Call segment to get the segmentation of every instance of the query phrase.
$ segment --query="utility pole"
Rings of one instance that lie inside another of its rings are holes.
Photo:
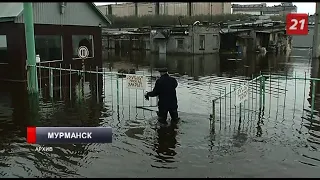
[[[320,3],[316,3],[315,17],[315,23],[313,39],[312,56],[314,58],[319,58],[320,54],[320,50],[319,46],[320,42],[319,44],[320,39],[319,34],[320,36],[320,26],[319,28],[320,20],[319,16],[320,12]]]
[[[28,92],[31,94],[37,93],[39,92],[38,87],[38,82],[36,64],[35,42],[34,37],[34,32],[33,11],[32,2],[24,2],[23,7],[24,7],[23,11],[25,30],[26,45],[27,57],[27,74]]]

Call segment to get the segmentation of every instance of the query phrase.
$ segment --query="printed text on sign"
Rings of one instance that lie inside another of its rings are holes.
[[[145,78],[144,76],[136,75],[128,75],[126,76],[127,84],[128,88],[133,89],[145,89],[145,82],[146,84]]]

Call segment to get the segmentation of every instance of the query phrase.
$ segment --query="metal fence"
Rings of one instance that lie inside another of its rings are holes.
[[[51,99],[59,99],[57,100],[67,99],[70,101],[85,93],[84,91],[89,92],[96,97],[98,102],[102,100],[108,104],[116,104],[127,107],[132,106],[142,108],[156,107],[157,103],[157,99],[151,98],[148,102],[144,98],[145,91],[151,91],[157,78],[159,75],[152,72],[138,71],[134,72],[135,75],[142,75],[146,77],[147,85],[145,90],[128,89],[126,86],[127,83],[126,76],[131,74],[112,72],[110,69],[95,67],[84,70],[86,68],[78,69],[72,68],[72,65],[63,64],[58,64],[58,67],[48,66],[37,66],[38,72],[38,78],[40,94],[44,94]],[[212,76],[200,77],[195,80],[187,76],[177,76],[173,75],[178,81],[179,85],[177,89],[177,93],[179,97],[179,106],[180,112],[196,113],[209,115],[211,112],[211,99],[221,95],[219,93],[223,87],[229,83],[234,84],[246,81],[244,77],[231,78]],[[85,86],[90,87],[87,91]]]
[[[146,90],[129,89],[126,86],[126,75],[133,75],[131,74],[112,72],[105,68],[100,68],[97,66],[94,68],[89,68],[89,70],[77,69],[73,69],[71,64],[69,64],[69,68],[62,68],[61,63],[59,67],[41,66],[37,66],[38,71],[39,87],[40,91],[48,90],[50,98],[66,99],[67,98],[72,99],[73,90],[79,90],[78,93],[84,90],[84,85],[89,83],[92,88],[90,93],[94,92],[97,98],[105,97],[106,98],[112,97],[111,100],[114,100],[114,97],[116,97],[115,101],[119,104],[121,100],[121,98],[126,97],[129,102],[122,102],[128,104],[126,105],[131,105],[133,100],[137,107],[152,106],[150,107],[156,106],[156,102],[150,98],[150,101],[145,101],[144,98],[145,90],[151,91],[153,87],[156,77],[152,75],[146,74],[143,72],[135,72],[136,75],[142,75],[146,77],[147,81],[147,85]],[[76,87],[79,89],[71,89]]]
[[[230,78],[211,76],[198,78],[198,81],[188,81],[188,78],[181,77],[177,78],[180,84],[177,90],[178,94],[184,91],[183,98],[179,99],[181,105],[189,103],[190,109],[182,108],[179,107],[180,110],[187,112],[199,106],[207,108],[202,114],[210,115],[210,127],[213,132],[232,126],[234,127],[244,125],[244,122],[251,122],[256,121],[261,122],[267,119],[272,120],[276,123],[286,121],[291,118],[294,123],[305,119],[311,123],[310,128],[314,123],[314,119],[318,119],[318,114],[316,97],[317,85],[320,79],[314,78],[310,78],[305,72],[302,78],[300,74],[274,75],[261,73],[258,77],[251,77],[251,81],[244,77]],[[62,100],[67,100],[72,101],[77,98],[80,102],[82,97],[89,96],[93,97],[97,102],[101,102],[112,107],[120,106],[126,108],[128,108],[124,114],[130,114],[130,107],[144,109],[151,111],[156,111],[157,101],[151,98],[149,102],[144,99],[145,91],[151,91],[154,85],[156,77],[153,73],[149,74],[143,71],[136,71],[135,74],[144,75],[147,80],[146,90],[127,89],[126,84],[126,73],[111,72],[105,68],[94,67],[87,70],[81,70],[73,69],[71,65],[67,68],[58,67],[42,66],[37,66],[39,83],[41,94],[45,94],[52,99],[57,101]],[[237,102],[238,91],[245,85],[247,89],[248,98],[241,103]],[[152,116],[156,116],[155,112]]]
[[[246,122],[254,121],[258,124],[265,120],[269,121],[273,121],[273,124],[283,124],[287,123],[300,124],[302,129],[302,121],[308,121],[307,129],[312,129],[319,118],[317,107],[316,94],[320,79],[307,77],[306,71],[303,77],[298,77],[296,73],[289,75],[274,75],[261,73],[261,75],[245,83],[245,85],[248,89],[248,98],[240,104],[235,100],[238,92],[244,85],[244,83],[235,84],[231,84],[223,90],[220,91],[221,96],[213,100],[212,101],[212,112],[210,120],[210,126],[213,132],[229,127],[232,125],[241,127]]]

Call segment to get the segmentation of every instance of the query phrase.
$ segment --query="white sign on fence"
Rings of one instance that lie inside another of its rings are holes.
[[[141,75],[126,75],[127,87],[127,88],[132,89],[137,89],[144,90],[146,87],[146,80],[145,76]]]
[[[89,51],[87,47],[85,46],[81,46],[80,48],[79,46],[78,52],[78,56],[79,58],[86,59],[89,55]]]
[[[244,101],[247,100],[249,95],[248,96],[249,90],[249,85],[247,82],[246,84],[241,86],[241,87],[236,90],[236,105],[238,105]]]

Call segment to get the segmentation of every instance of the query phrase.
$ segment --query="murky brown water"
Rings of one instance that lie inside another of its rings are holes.
[[[181,121],[176,125],[165,127],[157,127],[156,122],[155,106],[145,110],[134,107],[144,105],[155,105],[155,98],[148,102],[143,100],[143,91],[127,90],[123,78],[118,79],[114,76],[104,76],[97,89],[95,78],[88,79],[79,94],[77,85],[71,91],[71,101],[69,96],[70,89],[66,88],[61,91],[62,97],[59,96],[59,89],[55,89],[54,100],[48,99],[48,87],[42,82],[40,110],[36,113],[29,113],[27,97],[23,95],[20,85],[1,85],[0,104],[0,176],[5,177],[318,177],[320,161],[319,153],[318,102],[315,106],[316,111],[313,120],[309,120],[310,112],[310,82],[289,80],[266,80],[266,102],[262,118],[256,104],[256,92],[253,91],[252,99],[244,106],[241,124],[232,112],[234,108],[223,107],[217,111],[216,134],[210,131],[209,114],[213,111],[210,105],[211,99],[218,96],[223,87],[236,83],[243,79],[250,79],[253,73],[255,77],[261,73],[282,74],[301,77],[319,77],[319,72],[317,68],[319,63],[310,61],[307,52],[295,50],[288,59],[283,56],[248,57],[248,59],[235,61],[236,57],[225,57],[216,55],[196,56],[170,56],[164,57],[147,54],[140,54],[117,56],[113,52],[105,53],[104,71],[135,68],[140,73],[154,76],[158,75],[154,68],[167,66],[171,74],[175,76],[179,82],[178,95]],[[53,153],[35,152],[35,145],[26,144],[25,134],[27,125],[46,126],[112,126],[114,134],[113,144],[63,145],[55,145]],[[153,81],[149,79],[147,88],[151,90]]]

